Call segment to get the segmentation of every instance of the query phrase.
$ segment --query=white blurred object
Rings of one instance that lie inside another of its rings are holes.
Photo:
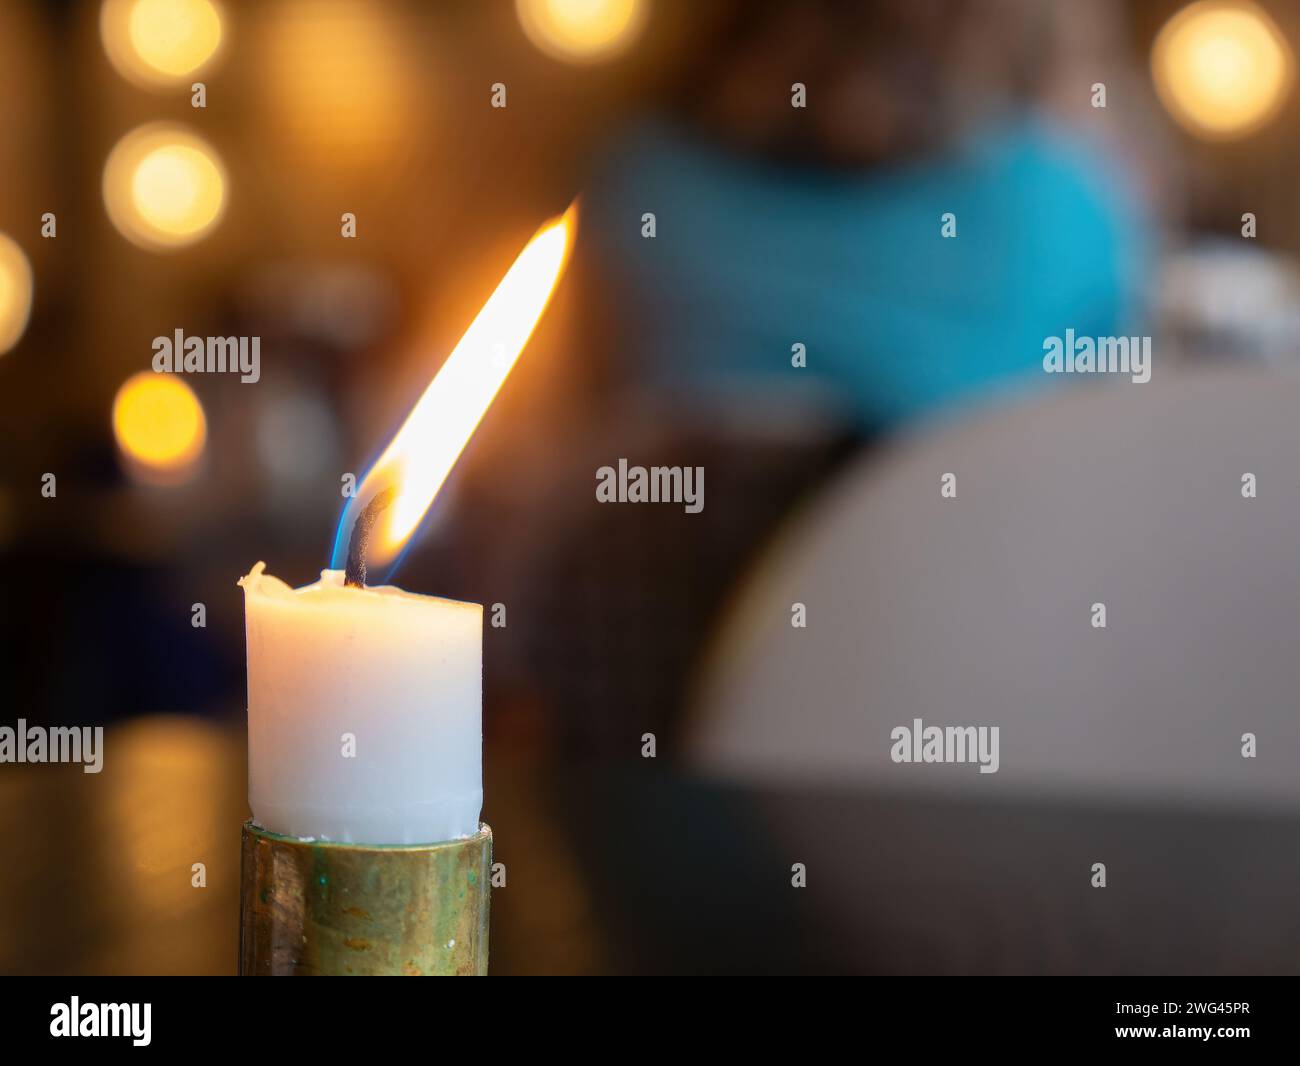
[[[1300,270],[1289,256],[1260,248],[1249,242],[1203,241],[1170,257],[1164,266],[1158,300],[1159,315],[1169,339],[1187,356],[1253,358],[1285,365],[1300,365]]]
[[[1059,796],[1298,807],[1300,799],[1300,379],[1261,372],[1172,374],[1158,366],[1152,385],[1088,387],[871,454],[847,472],[779,541],[734,607],[699,692],[692,756],[705,771],[755,781],[954,791],[960,795]],[[1000,770],[981,776],[973,764],[894,764],[889,731],[916,718],[929,725],[1000,727]],[[939,497],[944,472],[957,474],[957,498]],[[1091,604],[1106,603],[1107,629],[1091,627]],[[791,627],[791,604],[807,605],[807,629]],[[1242,498],[1244,472],[1258,476],[1258,499]],[[1241,757],[1245,732],[1258,736],[1258,757]]]

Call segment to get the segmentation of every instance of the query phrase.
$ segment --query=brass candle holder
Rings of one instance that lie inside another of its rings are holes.
[[[381,846],[309,841],[272,833],[247,822],[243,825],[241,862],[240,975],[483,975],[487,973],[492,833],[484,823],[473,837],[434,844]]]

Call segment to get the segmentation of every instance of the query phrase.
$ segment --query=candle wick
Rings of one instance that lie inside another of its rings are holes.
[[[374,525],[381,512],[391,505],[395,498],[395,489],[388,488],[373,497],[357,519],[351,532],[345,568],[345,586],[364,587],[367,575],[367,558],[370,540]]]

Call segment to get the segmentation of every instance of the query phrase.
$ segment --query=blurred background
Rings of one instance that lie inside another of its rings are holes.
[[[0,17],[0,639],[5,723],[107,726],[106,768],[0,765],[0,972],[13,973],[234,973],[240,821],[246,816],[242,575],[259,559],[292,585],[313,581],[330,560],[344,473],[363,474],[532,232],[580,195],[579,244],[559,292],[392,580],[411,590],[507,607],[507,627],[484,630],[485,809],[509,883],[493,895],[494,973],[1294,972],[1300,969],[1300,725],[1297,720],[1300,355],[1300,107],[1294,88],[1300,4],[1234,2],[491,0],[106,0],[102,3],[4,0]],[[1001,772],[891,764],[889,730],[914,720],[1001,726]],[[1153,337],[1152,384],[1047,378],[1041,343],[1064,333]],[[597,505],[594,471],[618,461],[705,467],[705,508]],[[174,332],[261,337],[261,378],[154,375],[152,340]],[[1108,603],[1108,629],[1088,624],[1095,601]],[[1242,733],[1258,735],[1258,759],[1241,758]],[[1108,887],[1091,888],[1092,863],[1107,863]]]

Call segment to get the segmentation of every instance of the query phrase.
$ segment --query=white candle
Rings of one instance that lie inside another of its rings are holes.
[[[406,593],[392,587],[364,588],[365,567],[348,562],[354,584],[345,586],[343,570],[324,570],[319,583],[296,590],[265,574],[261,562],[240,582],[246,593],[250,807],[259,826],[284,835],[366,844],[425,844],[469,836],[478,832],[481,803],[482,606]],[[577,219],[573,206],[564,216],[542,227],[522,251],[358,488],[339,525],[335,558],[352,549],[355,531],[366,532],[356,544],[363,561],[385,565],[393,561],[414,531],[536,326],[567,261]]]
[[[392,587],[346,587],[341,571],[323,570],[320,581],[296,590],[266,573],[261,562],[239,583],[245,590],[248,669],[249,794],[254,822],[274,832],[297,837],[368,844],[427,844],[477,833],[481,806],[482,606],[414,594]]]

